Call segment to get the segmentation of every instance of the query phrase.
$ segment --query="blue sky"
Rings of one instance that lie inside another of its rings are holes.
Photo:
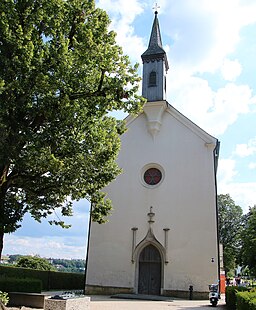
[[[236,203],[242,207],[244,212],[248,212],[248,207],[256,204],[256,0],[163,0],[158,2],[159,8],[159,19],[163,44],[167,54],[170,67],[167,77],[167,99],[169,103],[203,129],[220,140],[221,145],[218,172],[218,193],[229,193]],[[29,215],[25,217],[21,228],[13,234],[5,236],[4,254],[38,254],[42,257],[67,258],[85,258],[87,234],[89,202],[84,201],[74,203],[74,216],[66,221],[72,224],[72,228],[66,230],[56,227],[50,227],[46,220],[39,224],[32,220]],[[111,28],[117,32],[117,43],[123,47],[124,53],[130,56],[131,61],[141,63],[140,55],[146,50],[154,16],[152,8],[155,2],[146,0],[98,0],[97,5],[107,11],[112,21]],[[124,116],[121,112],[118,117]]]

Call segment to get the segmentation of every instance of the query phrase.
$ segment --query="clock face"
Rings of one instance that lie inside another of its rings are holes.
[[[144,174],[144,180],[146,184],[150,185],[154,185],[158,184],[161,180],[162,178],[162,174],[160,170],[156,168],[150,168],[146,170]]]

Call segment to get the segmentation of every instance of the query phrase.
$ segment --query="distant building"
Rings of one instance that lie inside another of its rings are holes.
[[[0,260],[0,264],[9,264],[9,256],[5,256],[3,254]]]
[[[183,115],[166,101],[166,82],[165,75],[168,69],[168,60],[162,45],[158,17],[156,11],[148,48],[142,55],[143,67],[143,81],[142,94],[147,100],[142,113],[136,117],[128,116],[126,120],[128,130],[121,137],[121,150],[117,162],[124,172],[105,189],[112,201],[114,209],[108,223],[104,224],[91,223],[86,281],[86,293],[131,293],[178,296],[187,296],[190,286],[193,286],[194,296],[200,298],[208,295],[208,285],[219,280],[219,257],[217,231],[216,176],[219,146],[218,140],[204,131]],[[195,101],[190,105],[196,105]]]

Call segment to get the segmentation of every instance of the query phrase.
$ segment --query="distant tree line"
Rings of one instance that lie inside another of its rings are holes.
[[[42,258],[38,256],[25,256],[18,254],[14,255],[9,255],[8,259],[9,257],[8,263],[11,265],[16,265],[14,266],[41,270],[52,270],[64,272],[68,272],[83,273],[85,269],[85,260],[81,259],[66,259]]]
[[[85,268],[85,260],[81,259],[51,259],[52,265],[56,267],[58,271],[73,272],[84,272]]]
[[[234,271],[237,266],[240,266],[243,274],[246,275],[256,277],[256,205],[249,207],[248,213],[244,214],[242,208],[236,204],[229,194],[218,195],[218,209],[219,231],[219,238],[220,242],[223,246],[223,253],[224,269],[227,276],[234,276]]]

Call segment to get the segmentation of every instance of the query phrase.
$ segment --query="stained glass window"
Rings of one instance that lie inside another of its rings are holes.
[[[154,185],[158,184],[161,180],[162,178],[162,174],[160,170],[156,168],[151,168],[147,170],[146,171],[144,174],[144,181],[149,185]]]

